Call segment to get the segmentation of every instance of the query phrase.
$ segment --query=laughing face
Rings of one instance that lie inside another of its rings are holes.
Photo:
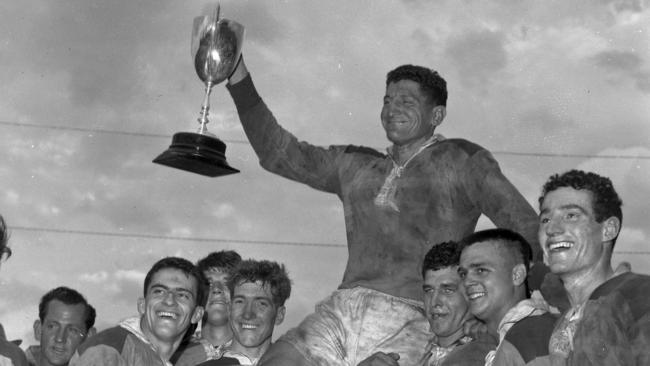
[[[499,243],[492,241],[476,243],[463,249],[460,260],[460,274],[463,279],[470,305],[470,311],[473,315],[487,323],[489,329],[495,331],[499,323],[508,310],[517,304],[519,300],[516,295],[516,284],[513,278],[514,265],[506,250],[501,247]]]
[[[217,269],[213,269],[204,272],[204,273],[210,284],[210,289],[208,301],[205,310],[207,317],[207,323],[214,325],[227,325],[228,323],[230,308],[230,294],[227,285],[228,273]]]
[[[459,277],[457,266],[451,266],[436,270],[427,270],[425,274],[423,288],[425,293],[424,297],[425,311],[431,327],[432,332],[435,333],[438,338],[439,345],[446,346],[462,336],[462,327],[464,323],[471,315],[468,310],[468,302],[460,276]]]
[[[196,305],[197,287],[197,282],[195,278],[176,268],[163,268],[153,275],[145,296],[138,301],[138,310],[142,318],[141,323],[142,329],[147,337],[153,337],[156,342],[172,343],[180,340],[190,325],[199,321],[203,311],[202,307]]]
[[[570,187],[561,187],[546,194],[541,205],[540,212],[539,240],[543,250],[545,263],[549,266],[551,271],[561,276],[587,271],[593,267],[606,256],[604,242],[612,238],[611,232],[618,233],[618,226],[611,227],[611,219],[605,220],[602,224],[597,222],[593,208],[591,192],[586,190],[577,190]]]
[[[233,350],[235,348],[251,357],[259,357],[266,349],[270,344],[274,326],[279,324],[284,320],[285,306],[277,306],[274,304],[271,289],[269,285],[263,285],[261,281],[256,282],[244,282],[237,285],[234,290],[232,299],[230,323],[233,331],[234,339]]]
[[[418,141],[423,141],[431,135],[435,126],[441,122],[443,118],[434,118],[434,110],[441,113],[444,109],[442,106],[434,107],[427,97],[422,91],[418,83],[411,80],[402,80],[388,84],[386,90],[383,107],[381,113],[381,120],[388,139],[396,145],[405,145],[412,144]]]

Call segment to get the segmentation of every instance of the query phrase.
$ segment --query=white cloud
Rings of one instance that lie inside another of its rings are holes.
[[[97,271],[99,272],[91,273],[86,273],[82,274],[79,276],[79,280],[83,282],[87,282],[95,284],[101,284],[107,281],[109,277],[108,273],[105,271]]]

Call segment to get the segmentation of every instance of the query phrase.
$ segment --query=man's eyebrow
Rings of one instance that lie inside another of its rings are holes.
[[[588,215],[588,211],[582,206],[578,204],[571,203],[569,204],[562,205],[558,208],[561,210],[577,209],[582,212]],[[540,211],[540,216],[549,212],[550,210],[549,208],[545,208]]]

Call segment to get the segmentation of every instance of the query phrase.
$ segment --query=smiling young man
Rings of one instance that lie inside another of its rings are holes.
[[[171,366],[170,359],[192,325],[197,323],[203,315],[203,306],[207,296],[207,280],[195,265],[183,258],[167,257],[155,263],[145,277],[144,288],[144,297],[138,300],[137,305],[139,316],[126,319],[117,326],[101,332],[90,338],[77,349],[78,353],[69,364],[84,366],[104,365],[113,366]]]
[[[232,300],[230,318],[230,324],[233,331],[233,340],[232,344],[221,359],[208,361],[196,366],[241,365],[257,365],[259,360],[268,349],[271,344],[274,327],[283,321],[286,312],[285,303],[291,293],[291,282],[284,266],[272,261],[243,260],[236,268],[228,282]]]
[[[618,274],[612,268],[611,259],[615,243],[621,229],[622,219],[622,202],[615,190],[610,179],[590,172],[572,170],[563,174],[551,176],[544,186],[540,201],[540,217],[539,238],[543,248],[545,261],[553,272],[560,277],[567,291],[571,307],[560,319],[551,337],[550,348],[553,365],[650,365],[650,277],[629,272]]]
[[[325,192],[337,195],[343,204],[348,246],[348,260],[342,282],[336,291],[317,305],[314,312],[274,343],[261,362],[266,366],[284,366],[310,364],[331,366],[357,364],[372,354],[399,349],[401,364],[414,364],[424,357],[429,335],[429,326],[423,310],[422,298],[421,256],[435,243],[458,240],[474,231],[478,219],[483,213],[496,224],[525,233],[532,244],[537,242],[537,216],[534,210],[501,172],[498,164],[489,152],[476,144],[462,139],[446,139],[434,132],[446,117],[447,83],[436,71],[421,66],[401,65],[387,74],[380,119],[390,145],[385,154],[370,148],[347,145],[320,147],[301,141],[280,126],[257,92],[244,63],[242,58],[229,80],[228,88],[235,102],[242,125],[262,167],[274,173]],[[353,310],[370,303],[361,316]],[[366,324],[377,324],[369,332]],[[386,312],[394,315],[387,319]],[[541,253],[536,245],[534,251]]]
[[[30,365],[39,366],[66,366],[79,346],[86,338],[95,334],[94,326],[96,315],[96,311],[78,291],[67,287],[59,287],[50,291],[43,296],[39,304],[39,318],[34,323],[34,335],[36,340],[40,342],[40,346],[30,346],[26,352]]]
[[[486,357],[486,365],[549,365],[548,344],[556,317],[548,312],[548,305],[539,297],[528,298],[527,276],[532,254],[530,246],[522,236],[509,230],[497,228],[477,232],[460,241],[461,251],[459,272],[463,280],[469,301],[471,314],[486,323],[488,333],[500,340],[495,351],[489,353]]]
[[[226,349],[231,345],[233,334],[229,321],[230,307],[230,292],[227,286],[228,278],[236,266],[241,262],[242,257],[236,252],[229,249],[211,253],[197,262],[197,267],[206,277],[210,285],[210,290],[201,325],[201,331],[194,334],[190,343],[181,347],[173,358],[175,366],[192,366],[208,360],[221,358]]]

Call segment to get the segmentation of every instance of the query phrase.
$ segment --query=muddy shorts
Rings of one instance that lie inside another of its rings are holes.
[[[429,324],[425,316],[422,302],[393,296],[366,288],[356,287],[352,289],[340,289],[316,305],[315,312],[307,316],[298,327],[291,329],[278,340],[290,343],[315,366],[336,366],[341,365],[354,366],[375,352],[397,352],[400,356],[400,366],[421,365],[428,356],[427,345],[433,336],[429,331]]]

